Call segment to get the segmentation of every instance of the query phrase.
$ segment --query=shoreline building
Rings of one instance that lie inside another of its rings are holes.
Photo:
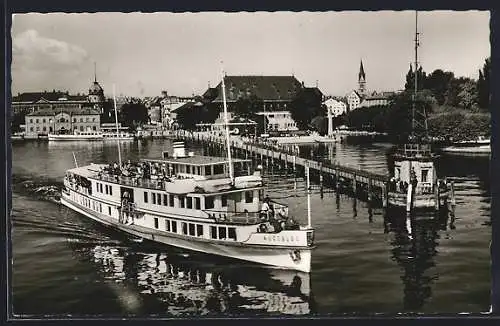
[[[362,107],[383,106],[390,104],[391,98],[399,92],[390,91],[378,92],[374,91],[370,93],[366,87],[366,76],[362,60],[361,59],[360,65],[360,69],[358,75],[358,89],[352,91],[347,95],[348,109],[349,111],[357,109]]]
[[[67,92],[54,91],[51,93],[46,92],[40,93],[35,92],[19,94],[12,103],[12,108],[18,112],[24,112],[25,128],[25,134],[26,138],[37,138],[40,136],[46,136],[50,133],[72,132],[76,130],[83,131],[91,130],[96,131],[100,130],[101,115],[104,114],[104,103],[105,101],[104,92],[101,86],[98,82],[95,73],[94,80],[89,89],[87,96],[79,95],[71,95]]]
[[[229,112],[234,112],[238,101],[243,99],[247,99],[251,102],[255,100],[257,104],[262,107],[256,109],[256,115],[266,116],[265,123],[265,130],[270,131],[294,131],[298,130],[295,122],[291,117],[289,110],[290,105],[296,98],[300,94],[305,94],[320,105],[323,98],[322,92],[316,87],[305,87],[304,82],[299,82],[295,76],[267,76],[245,75],[226,75],[224,80],[226,88],[226,101]],[[213,105],[221,113],[223,109],[222,88],[222,81],[220,81],[216,87],[210,88],[203,94],[203,98],[208,99],[209,105]],[[232,119],[236,118],[233,114]]]
[[[100,131],[100,113],[98,110],[91,108],[67,108],[63,109],[49,108],[35,111],[26,115],[25,120],[25,136],[32,139],[46,136],[50,133],[63,133],[77,131],[85,131],[89,130],[96,131]]]
[[[360,67],[358,75],[358,88],[357,90],[353,90],[348,94],[346,96],[349,108],[347,109],[352,110],[353,110],[357,109],[360,105],[365,95],[366,91],[366,76],[363,65],[362,60],[360,62]]]

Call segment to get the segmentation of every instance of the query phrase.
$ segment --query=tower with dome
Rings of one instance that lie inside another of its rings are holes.
[[[94,64],[94,81],[91,85],[89,89],[88,98],[88,102],[91,103],[94,108],[99,110],[102,114],[105,100],[104,92],[103,89],[99,83],[98,83],[96,75],[96,69]]]

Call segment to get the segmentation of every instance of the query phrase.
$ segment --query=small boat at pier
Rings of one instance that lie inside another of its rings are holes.
[[[49,141],[99,141],[103,140],[103,134],[98,131],[80,131],[76,130],[72,133],[61,133],[57,134],[49,133],[48,138]]]
[[[468,155],[489,155],[491,152],[490,139],[488,138],[480,137],[476,140],[456,142],[449,146],[443,147],[440,151],[447,154]]]

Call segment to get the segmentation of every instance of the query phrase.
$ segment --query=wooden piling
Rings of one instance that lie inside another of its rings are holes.
[[[434,194],[435,206],[434,204],[435,211],[438,211],[440,207],[440,198],[439,187],[437,183],[434,183],[433,188],[434,186]]]

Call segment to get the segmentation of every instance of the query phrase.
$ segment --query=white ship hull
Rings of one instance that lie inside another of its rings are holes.
[[[94,212],[70,200],[63,195],[60,202],[67,207],[96,221],[108,226],[138,237],[159,243],[190,250],[242,260],[270,266],[271,267],[294,270],[309,273],[311,268],[311,250],[314,248],[304,248],[298,249],[281,247],[281,248],[253,245],[241,245],[241,243],[228,244],[224,244],[213,242],[201,241],[191,238],[185,238],[177,236],[172,236],[167,233],[161,233],[141,226],[121,224],[105,215]]]
[[[106,141],[123,140],[123,141],[128,140],[134,140],[135,138],[135,136],[134,135],[126,134],[121,134],[119,135],[111,133],[104,133],[103,135],[103,139]]]
[[[99,141],[103,140],[103,136],[101,134],[89,135],[57,135],[49,134],[48,136],[48,140],[51,141]]]

